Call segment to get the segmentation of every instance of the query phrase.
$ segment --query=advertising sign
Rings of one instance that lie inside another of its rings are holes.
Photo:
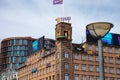
[[[35,40],[32,44],[33,52],[34,52],[38,50],[38,40]]]
[[[43,35],[40,39],[39,37],[39,49],[43,49],[44,48],[45,38]]]
[[[67,22],[65,21],[69,22],[71,19],[71,17],[63,17],[59,18],[59,17],[55,19],[57,22],[57,23],[62,22]]]
[[[102,43],[108,45],[113,45],[120,46],[120,34],[111,33],[107,33],[109,34],[105,34],[107,35],[102,38]],[[86,38],[87,42],[97,42],[97,39],[93,37],[92,36],[88,30],[86,28]]]

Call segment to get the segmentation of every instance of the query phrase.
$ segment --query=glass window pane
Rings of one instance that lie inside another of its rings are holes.
[[[112,53],[112,49],[113,48],[109,47],[109,53]]]
[[[100,80],[100,77],[98,76],[97,75],[96,80]]]
[[[28,44],[27,40],[23,40],[23,44],[27,45]]]
[[[14,40],[14,45],[16,45],[16,40]]]
[[[113,67],[110,67],[110,73],[113,73]]]
[[[114,80],[113,76],[112,78],[111,76],[110,80]]]
[[[75,64],[74,67],[75,70],[78,70],[78,64]]]
[[[20,56],[20,51],[17,51],[17,56]]]
[[[85,54],[82,54],[82,60],[85,60]]]
[[[64,65],[66,70],[67,68],[68,70],[68,63],[65,63]]]
[[[86,75],[82,75],[82,80],[86,80]]]
[[[65,52],[64,55],[65,58],[68,58],[69,54],[68,56],[68,52]]]
[[[69,74],[65,74],[65,80],[69,80]]]
[[[98,51],[98,46],[96,46],[96,51]]]
[[[111,56],[109,59],[109,63],[113,63],[113,58]]]
[[[104,55],[104,62],[106,62],[106,57]]]
[[[19,44],[22,45],[22,40],[19,40]]]
[[[107,68],[108,67],[104,66],[104,72],[107,72]]]
[[[119,59],[117,57],[115,60],[116,64],[119,64]]]
[[[115,53],[118,54],[119,50],[118,52],[118,48],[115,48]]]
[[[96,56],[96,60],[98,63],[99,59],[99,56]]]
[[[93,65],[89,65],[89,71],[93,71]]]
[[[89,80],[95,80],[93,78],[95,77],[92,76],[91,75]]]
[[[77,74],[74,75],[74,80],[79,80],[79,75]]]
[[[96,72],[99,72],[100,71],[99,66],[96,66]]]
[[[91,60],[92,62],[92,55],[88,55],[88,60]]]
[[[117,68],[116,71],[117,74],[120,74],[120,68]]]
[[[20,50],[20,46],[17,46],[17,50]]]
[[[75,53],[74,55],[74,59],[78,59],[78,53]]]
[[[92,50],[92,45],[88,45],[88,50]]]
[[[86,65],[84,64],[82,64],[82,70],[86,70]]]
[[[16,57],[11,58],[14,60],[11,62],[15,63],[16,59]]]

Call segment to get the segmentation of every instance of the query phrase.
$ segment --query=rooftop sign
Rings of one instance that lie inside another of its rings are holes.
[[[59,18],[59,17],[55,19],[57,23],[64,22],[69,22],[71,19],[71,17],[63,17]]]

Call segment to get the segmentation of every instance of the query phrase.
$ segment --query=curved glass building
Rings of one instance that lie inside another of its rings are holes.
[[[12,38],[7,38],[3,40],[2,39],[1,46],[1,53],[0,62],[1,60],[0,67],[0,71],[6,69],[17,69],[18,68],[20,64],[24,63],[26,61],[26,57],[31,53],[32,53],[32,42],[36,39],[29,37],[10,37]]]

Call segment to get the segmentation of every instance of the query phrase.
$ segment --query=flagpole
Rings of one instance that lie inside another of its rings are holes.
[[[62,6],[62,15],[64,18],[64,11],[65,13],[64,8],[64,0],[61,2],[63,3]]]

